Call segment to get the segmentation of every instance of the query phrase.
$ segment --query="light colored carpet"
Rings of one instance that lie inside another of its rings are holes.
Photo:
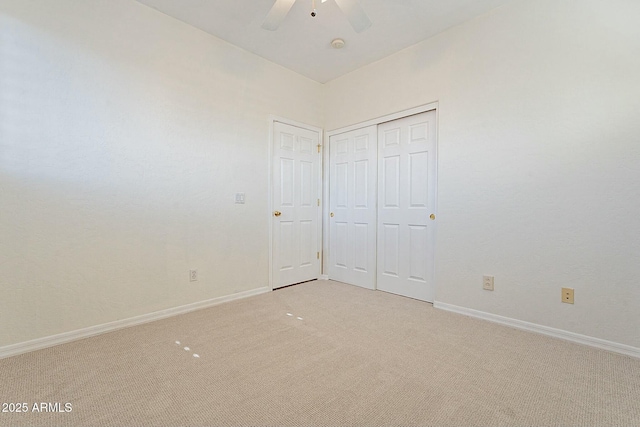
[[[11,358],[0,360],[0,399],[4,402],[24,402],[30,405],[28,414],[0,414],[0,425],[121,426],[249,426],[380,426],[537,426],[640,426],[640,360],[433,309],[431,304],[333,282],[311,282],[227,304]],[[71,413],[33,413],[33,402],[72,403]]]

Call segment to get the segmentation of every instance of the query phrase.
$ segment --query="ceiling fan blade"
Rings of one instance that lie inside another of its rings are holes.
[[[274,5],[269,12],[262,25],[262,28],[271,31],[275,31],[280,25],[284,20],[291,8],[295,2],[295,0],[276,0]]]
[[[347,17],[354,30],[359,33],[365,30],[371,26],[371,22],[361,6],[356,0],[334,0],[338,6]]]

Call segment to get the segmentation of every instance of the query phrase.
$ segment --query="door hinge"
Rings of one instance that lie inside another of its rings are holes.
[[[317,206],[320,206],[320,199],[317,199]]]
[[[317,252],[317,259],[320,259],[320,252]]]
[[[319,144],[318,143],[317,148],[318,153],[320,153],[321,149],[321,144]]]

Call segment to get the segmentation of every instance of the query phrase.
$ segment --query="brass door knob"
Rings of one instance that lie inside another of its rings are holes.
[[[334,217],[334,213],[332,211],[330,214],[330,217]]]
[[[430,217],[431,220],[435,220],[436,217],[435,214],[431,214]]]
[[[281,216],[282,213],[279,211],[275,211],[274,214],[274,216],[278,217]]]

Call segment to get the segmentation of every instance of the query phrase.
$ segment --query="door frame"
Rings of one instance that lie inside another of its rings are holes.
[[[358,129],[391,121],[434,110],[436,114],[436,147],[439,148],[439,102],[435,101],[430,103],[382,116],[352,125],[331,130],[325,133],[322,145],[329,148],[329,138],[334,135],[343,133]],[[329,191],[330,162],[329,149],[325,149],[322,156],[322,164],[323,174],[322,187],[323,189],[322,200],[328,202],[322,204],[322,278],[328,281],[329,245],[330,247],[329,222],[329,200],[330,196]],[[435,197],[435,213],[437,217],[438,197],[438,157],[436,164],[436,181],[434,197]],[[434,228],[434,240],[433,244],[434,252],[434,264],[436,259],[437,247],[436,243],[437,229],[437,221],[435,221]],[[435,267],[431,278],[435,289],[437,290],[435,279]]]
[[[274,115],[268,115],[269,134],[267,139],[268,143],[268,174],[267,203],[268,209],[267,216],[269,235],[269,280],[268,287],[273,292],[273,222],[272,218],[273,206],[273,145],[274,123],[278,122],[318,133],[318,142],[320,145],[321,155],[319,159],[317,182],[318,187],[318,196],[320,200],[320,206],[323,207],[323,203],[324,197],[322,176],[324,168],[324,157],[323,150],[325,146],[323,129],[315,126]],[[320,269],[317,276],[320,277],[324,268],[323,259],[323,236],[322,209],[317,209],[317,246],[317,251],[321,252],[320,263]]]

